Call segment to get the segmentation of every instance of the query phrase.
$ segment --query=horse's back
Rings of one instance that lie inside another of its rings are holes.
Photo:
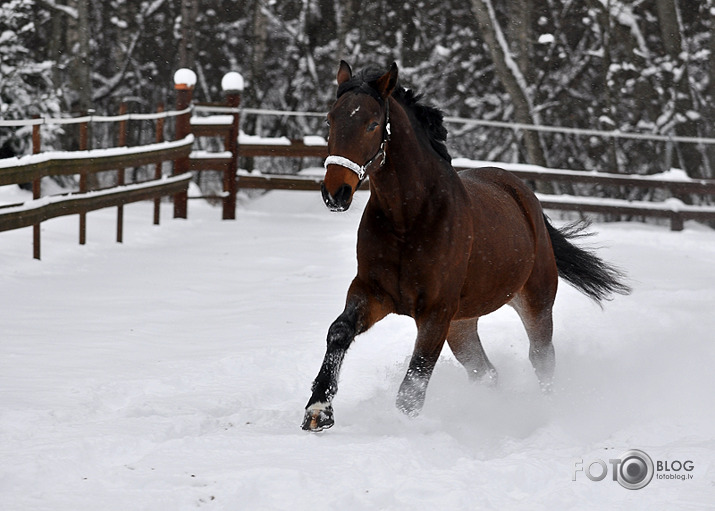
[[[528,186],[519,178],[510,172],[497,167],[484,167],[482,168],[467,169],[459,172],[458,174],[471,196],[479,195],[480,200],[484,200],[484,195],[480,192],[489,192],[498,196],[501,192],[505,192],[514,199],[522,203],[528,208],[530,213],[540,213],[541,208],[537,198]]]

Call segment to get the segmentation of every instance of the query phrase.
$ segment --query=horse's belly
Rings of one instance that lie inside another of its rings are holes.
[[[457,319],[481,316],[494,311],[511,301],[522,288],[530,276],[534,264],[533,247],[520,246],[514,248],[513,254],[499,253],[480,250],[470,263],[461,293]]]

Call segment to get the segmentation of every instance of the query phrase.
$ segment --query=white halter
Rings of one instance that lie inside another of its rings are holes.
[[[331,155],[325,159],[324,164],[326,171],[328,166],[332,164],[341,166],[346,168],[356,173],[361,181],[365,178],[367,164],[361,166],[349,159],[341,156]]]

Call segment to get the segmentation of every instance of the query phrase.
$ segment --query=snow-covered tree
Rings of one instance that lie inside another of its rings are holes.
[[[0,4],[0,119],[25,119],[38,115],[57,115],[60,110],[60,96],[49,77],[54,62],[47,60],[38,60],[32,48],[35,43],[35,23],[33,15],[34,0],[11,0]],[[0,158],[29,152],[31,141],[31,128],[0,128]],[[47,136],[52,134],[51,129],[47,129]]]

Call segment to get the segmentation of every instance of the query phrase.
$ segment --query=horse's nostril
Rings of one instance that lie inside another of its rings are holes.
[[[321,185],[321,190],[324,202],[331,210],[338,211],[343,211],[348,208],[351,200],[352,192],[352,188],[346,184],[341,185],[334,196],[328,190],[323,182]]]
[[[335,195],[335,202],[339,205],[346,205],[349,201],[351,197],[352,193],[352,189],[348,184],[343,184],[338,190]]]

